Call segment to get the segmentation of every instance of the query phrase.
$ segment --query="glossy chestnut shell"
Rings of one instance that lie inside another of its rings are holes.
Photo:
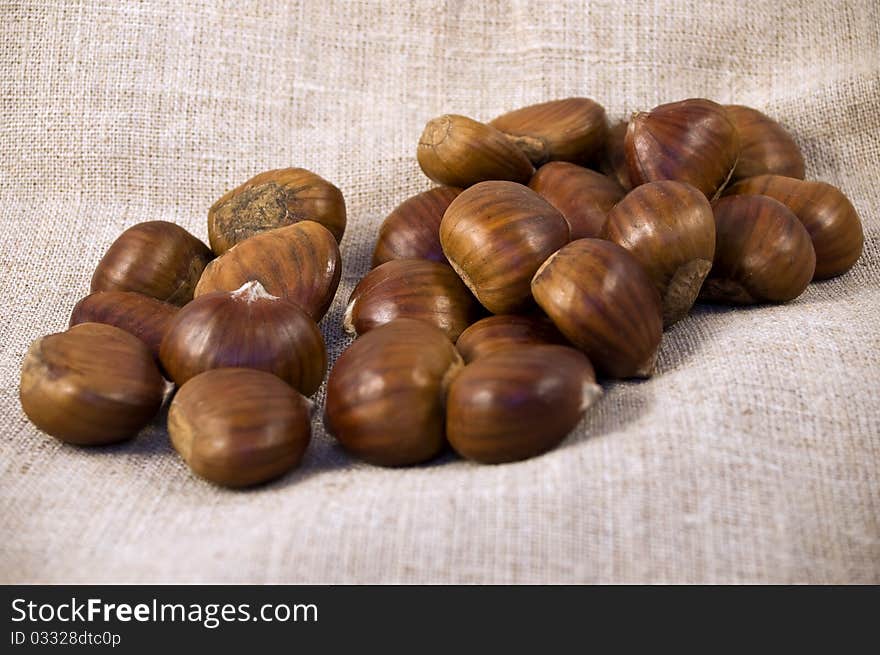
[[[572,242],[555,253],[536,273],[532,282],[532,291],[536,301],[570,342],[583,350],[600,373],[614,378],[648,377],[652,374],[662,333],[661,301],[655,285],[634,256],[616,244],[601,239],[582,239]]]
[[[794,214],[783,204],[769,197],[754,195],[734,195],[719,199],[713,205],[716,227],[716,251],[713,267],[701,290],[700,299],[735,304],[748,304],[762,302],[787,302],[799,296],[806,288],[813,276],[816,258],[809,234]]]

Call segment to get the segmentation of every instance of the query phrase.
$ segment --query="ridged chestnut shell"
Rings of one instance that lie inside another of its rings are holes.
[[[571,231],[571,239],[599,237],[608,213],[624,195],[623,189],[612,179],[600,173],[566,162],[551,162],[542,166],[531,179],[529,187],[559,210],[568,223]]]
[[[532,162],[537,166],[549,161],[564,161],[586,164],[598,161],[604,147],[608,133],[607,117],[604,108],[592,99],[580,97],[572,97],[528,106],[508,112],[492,120],[489,124],[506,134],[537,139],[542,147],[532,149]]]
[[[431,459],[445,448],[445,402],[448,385],[464,364],[454,346],[440,329],[422,321],[401,318],[380,326],[355,340],[336,362],[328,378],[324,422],[327,429],[347,451],[371,463],[387,466],[412,465]]]
[[[671,181],[659,181],[642,185],[634,189],[609,212],[601,236],[627,249],[640,263],[654,283],[662,300],[664,325],[668,327],[685,316],[689,311],[711,266],[715,250],[715,223],[711,206],[703,194],[688,184]]]
[[[797,218],[785,205],[767,196],[749,195],[735,195],[718,199],[713,206],[716,224],[716,249],[713,267],[701,290],[700,299],[735,304],[767,302],[783,303],[798,297],[806,288],[813,276],[816,260],[809,234]]]
[[[336,293],[341,275],[341,259],[337,243],[330,232],[324,226],[312,221],[302,221],[292,225],[258,234],[238,244],[212,262],[204,271],[195,292],[196,297],[218,291],[232,291],[253,280],[259,281],[269,294],[283,297],[298,304],[317,322],[324,316]]]
[[[529,159],[513,141],[497,129],[464,116],[448,114],[438,117],[428,122],[420,138],[417,149],[418,162],[424,173],[438,184],[462,188],[487,180],[507,180],[526,183],[533,173],[534,169]]]
[[[557,345],[525,345],[518,348],[508,348],[488,354],[467,365],[452,382],[447,401],[447,434],[450,444],[462,456],[483,463],[492,464],[521,460],[544,453],[559,444],[579,422],[584,413],[601,394],[601,388],[596,384],[593,368],[584,354],[570,347]]]
[[[432,261],[413,259],[388,261],[370,271],[357,285],[350,296],[344,319],[344,329],[349,333],[363,334],[376,327],[397,318],[412,318],[427,322],[443,330],[451,341],[457,339],[461,332],[482,315],[481,306],[455,272],[449,265]]]
[[[861,221],[855,209],[846,196],[837,188],[824,182],[806,181],[775,175],[764,175],[743,180],[731,187],[726,195],[747,194],[757,194],[771,197],[785,204],[798,218],[810,234],[816,257],[816,268],[813,279],[826,279],[848,272],[858,260],[863,250],[864,238]]]
[[[175,395],[168,412],[168,430],[171,442],[182,458],[197,475],[217,484],[232,487],[242,487],[262,483],[282,475],[299,464],[310,441],[311,431],[309,401],[274,375],[261,371],[242,368],[220,368],[204,372],[185,383]]]
[[[313,172],[300,168],[288,168],[262,172],[225,194],[213,204],[208,213],[208,231],[211,248],[219,256],[238,243],[258,233],[306,220],[320,223],[332,233],[337,242],[341,242],[346,226],[346,210],[343,195],[337,187]]]
[[[124,231],[110,247],[95,269],[90,286],[91,292],[104,291],[130,291],[140,293],[176,305],[184,305],[192,299],[194,290],[204,269],[213,256],[207,246],[180,226],[166,221],[150,221],[137,224]]]
[[[638,112],[631,117],[625,138],[625,152],[630,179],[634,185],[660,180],[674,180],[688,183],[697,188],[711,199],[718,196],[730,177],[736,165],[740,149],[738,134],[724,107],[714,102],[703,99],[689,99],[658,106],[648,112]]]
[[[662,333],[662,317],[660,297],[653,282],[633,255],[616,244],[601,239],[581,239],[566,245],[545,262],[532,280],[532,291],[536,301],[570,342],[583,350],[600,373],[614,378],[648,377],[652,374]]]
[[[741,148],[738,161],[732,177],[732,181],[765,174],[773,174],[802,179],[805,175],[805,166],[802,153],[792,137],[779,123],[756,109],[740,105],[725,105],[725,110],[738,132]]]
[[[169,327],[160,347],[160,360],[176,384],[181,385],[200,373],[213,368],[240,367],[262,370],[276,375],[305,395],[312,395],[322,382],[327,362],[323,338],[314,321],[295,303],[267,293],[259,282],[248,282],[235,292],[217,292],[200,296],[179,311]]]
[[[466,190],[450,204],[441,223],[440,236],[442,247],[451,265],[482,304],[493,313],[516,313],[533,306],[529,285],[536,270],[550,255],[569,241],[570,229],[565,219],[555,208],[529,188],[512,182],[492,181],[480,183]]]
[[[372,259],[373,267],[395,259],[424,259],[444,263],[448,262],[443,253],[439,237],[439,226],[445,211],[462,190],[452,187],[437,187],[408,198],[395,208],[384,220],[380,228]]]
[[[461,333],[456,342],[456,347],[466,363],[473,361],[496,351],[508,348],[517,348],[528,345],[550,345],[554,344],[563,345],[566,341],[548,318],[532,315],[516,315],[511,314],[486,317],[476,322]]]

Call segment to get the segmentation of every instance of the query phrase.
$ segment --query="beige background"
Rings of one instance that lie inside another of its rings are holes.
[[[0,298],[0,582],[880,582],[880,190],[880,6],[875,2],[554,2],[550,3],[136,2],[3,2],[0,35]],[[694,95],[753,105],[782,120],[805,150],[808,176],[840,185],[862,215],[867,237],[865,255],[849,275],[814,285],[793,305],[736,310],[700,308],[665,335],[657,376],[648,382],[607,384],[605,397],[561,448],[541,458],[507,466],[481,467],[448,457],[425,467],[387,471],[350,460],[315,423],[315,436],[302,469],[264,488],[244,493],[220,490],[194,478],[169,447],[161,418],[131,443],[94,451],[64,446],[37,432],[23,417],[17,399],[18,369],[28,344],[41,334],[62,330],[100,255],[125,227],[146,219],[174,220],[206,239],[206,208],[226,190],[262,170],[291,165],[308,167],[338,184],[348,202],[350,225],[342,246],[346,270],[337,300],[322,326],[334,358],[346,344],[339,327],[344,299],[365,270],[378,223],[401,199],[431,186],[415,164],[415,144],[426,119],[449,110],[486,119],[518,105],[569,95],[587,95],[604,103],[612,117]]]

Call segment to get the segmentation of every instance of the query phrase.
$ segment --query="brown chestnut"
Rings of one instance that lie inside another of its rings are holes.
[[[716,227],[716,248],[713,267],[700,292],[700,299],[737,304],[748,304],[762,302],[782,303],[794,299],[805,290],[813,276],[816,260],[809,234],[797,218],[785,205],[769,197],[754,195],[734,195],[719,199],[713,205]]]
[[[599,236],[607,214],[624,195],[623,189],[612,179],[602,174],[571,163],[558,161],[545,164],[533,176],[528,186],[551,204],[563,215],[570,227],[572,240]]]
[[[293,224],[305,220],[317,222],[329,230],[337,242],[341,242],[346,225],[346,210],[343,195],[337,187],[313,172],[300,168],[285,168],[261,173],[225,194],[213,204],[208,213],[208,229],[210,246],[217,255],[221,255],[238,243],[261,232]]]
[[[124,231],[110,247],[95,269],[91,282],[91,292],[104,291],[130,291],[139,293],[176,305],[184,305],[192,299],[194,290],[205,267],[213,256],[206,245],[179,226],[165,221],[151,221],[137,224]]]
[[[547,260],[532,279],[532,292],[536,301],[570,342],[583,350],[601,373],[614,378],[648,377],[652,374],[662,333],[662,314],[660,297],[653,282],[633,255],[615,243],[598,239],[580,239],[565,246]]]
[[[346,332],[361,334],[399,317],[419,319],[441,328],[451,340],[455,341],[465,328],[479,318],[482,312],[481,306],[451,267],[446,264],[427,260],[409,259],[400,259],[387,262],[370,271],[359,283],[352,292],[345,313],[343,326]]]
[[[335,295],[341,275],[341,259],[337,243],[330,232],[323,226],[313,221],[301,221],[289,226],[257,234],[235,246],[212,262],[205,270],[195,291],[196,296],[219,291],[234,291],[250,280],[258,280],[270,294],[283,297],[298,304],[317,322],[324,316]]]
[[[527,183],[534,170],[530,160],[512,140],[495,128],[460,115],[443,115],[428,122],[420,138],[417,150],[417,160],[424,173],[438,184],[464,188],[485,180],[506,180]]]
[[[862,225],[856,210],[844,194],[837,188],[827,183],[815,181],[805,181],[777,175],[763,175],[740,181],[731,187],[726,195],[745,194],[757,194],[771,197],[785,204],[798,218],[810,234],[816,257],[816,268],[813,279],[826,279],[840,275],[851,269],[861,255],[864,242]]]
[[[175,383],[180,385],[202,372],[214,368],[239,367],[263,370],[276,375],[305,395],[312,395],[321,384],[326,368],[326,352],[322,336],[313,320],[294,303],[268,293],[259,282],[250,281],[234,292],[217,292],[200,296],[179,311],[171,323],[160,347],[160,361]]]
[[[489,125],[509,135],[536,139],[542,146],[538,148],[532,148],[527,151],[533,163],[538,166],[546,162],[555,160],[586,164],[597,161],[602,152],[608,133],[608,125],[604,108],[592,99],[580,97],[572,97],[528,106],[508,112],[490,121]]]
[[[171,321],[178,311],[178,307],[135,292],[106,291],[93,293],[81,299],[74,307],[69,323],[70,327],[86,322],[101,323],[115,326],[141,339],[150,349],[157,360],[159,356],[159,346]]]
[[[398,466],[416,464],[432,458],[441,452],[446,442],[444,428],[446,391],[450,381],[463,365],[459,354],[441,329],[414,319],[400,318],[380,326],[360,337],[339,357],[328,378],[325,408],[325,426],[347,451],[371,463],[387,466]]]
[[[758,110],[743,105],[727,105],[723,107],[738,132],[741,148],[739,156],[731,181],[735,181],[764,174],[774,174],[803,179],[805,174],[805,166],[802,153],[792,137],[780,124]]]
[[[661,105],[648,112],[638,112],[631,117],[625,138],[625,151],[629,176],[634,185],[660,180],[675,180],[692,184],[711,199],[718,196],[732,174],[738,158],[740,147],[737,131],[724,108],[717,103],[704,99],[690,99]]]
[[[711,207],[705,196],[689,184],[672,181],[660,181],[644,184],[634,189],[609,212],[601,236],[625,248],[638,260],[654,283],[662,299],[664,326],[670,326],[688,313],[711,266],[715,250],[715,223]]]
[[[550,255],[569,241],[570,229],[564,217],[551,205],[528,187],[506,181],[491,181],[478,184],[464,191],[450,205],[441,221],[440,237],[443,250],[452,266],[481,303],[493,313],[517,313],[532,305],[529,283],[536,270]]]
[[[456,342],[456,347],[466,363],[470,362],[502,349],[527,345],[550,344],[566,344],[565,340],[549,319],[540,316],[526,315],[496,315],[481,319],[463,331]]]
[[[147,346],[139,339],[125,331],[109,325],[94,323],[81,323],[64,332],[42,337],[32,344],[25,357],[21,370],[20,401],[25,414],[42,431],[65,442],[80,445],[103,445],[130,438],[150,422],[161,406],[165,388],[165,383]]]
[[[447,400],[447,438],[454,449],[462,456],[483,463],[491,464],[517,461],[544,453],[559,444],[579,422],[584,413],[601,394],[601,388],[596,383],[593,368],[584,354],[572,348],[558,345],[525,345],[514,349],[508,348],[491,353],[467,365],[451,383]]]
[[[206,371],[192,378],[179,389],[170,405],[168,415],[168,432],[174,447],[194,473],[211,482],[230,487],[244,487],[264,482],[278,477],[299,465],[307,448],[311,433],[309,401],[274,375],[261,371],[242,368],[221,368]]]
[[[600,166],[601,172],[617,182],[624,191],[629,191],[632,187],[628,171],[625,152],[625,138],[628,126],[628,121],[619,121],[610,128],[603,157]]]
[[[439,226],[445,210],[462,190],[452,187],[437,187],[408,198],[395,208],[384,220],[381,226],[372,259],[373,267],[395,259],[424,259],[444,263],[448,262],[443,253],[439,238]]]

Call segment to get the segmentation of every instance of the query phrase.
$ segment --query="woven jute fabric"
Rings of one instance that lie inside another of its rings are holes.
[[[521,2],[120,2],[46,0],[3,3],[0,45],[0,298],[0,526],[0,582],[575,583],[880,582],[880,6],[876,1],[745,3],[734,0],[527,3]],[[604,396],[560,448],[527,462],[483,467],[450,456],[416,468],[382,469],[352,460],[314,420],[313,439],[301,468],[271,484],[245,493],[223,490],[194,477],[169,445],[163,413],[133,441],[100,449],[71,448],[39,432],[24,417],[17,397],[21,361],[31,340],[63,329],[103,252],[125,227],[148,219],[174,220],[205,240],[207,207],[224,192],[262,170],[301,165],[336,183],[345,194],[350,221],[342,246],[345,270],[337,299],[321,326],[333,360],[349,343],[340,326],[346,297],[366,270],[380,221],[400,200],[432,186],[416,166],[415,147],[425,121],[447,111],[487,119],[516,106],[572,95],[593,97],[615,118],[668,101],[698,96],[760,108],[788,127],[805,153],[808,176],[840,186],[859,211],[866,231],[865,254],[850,273],[812,286],[793,304],[735,309],[700,307],[664,335],[656,376],[646,382],[606,383]]]

